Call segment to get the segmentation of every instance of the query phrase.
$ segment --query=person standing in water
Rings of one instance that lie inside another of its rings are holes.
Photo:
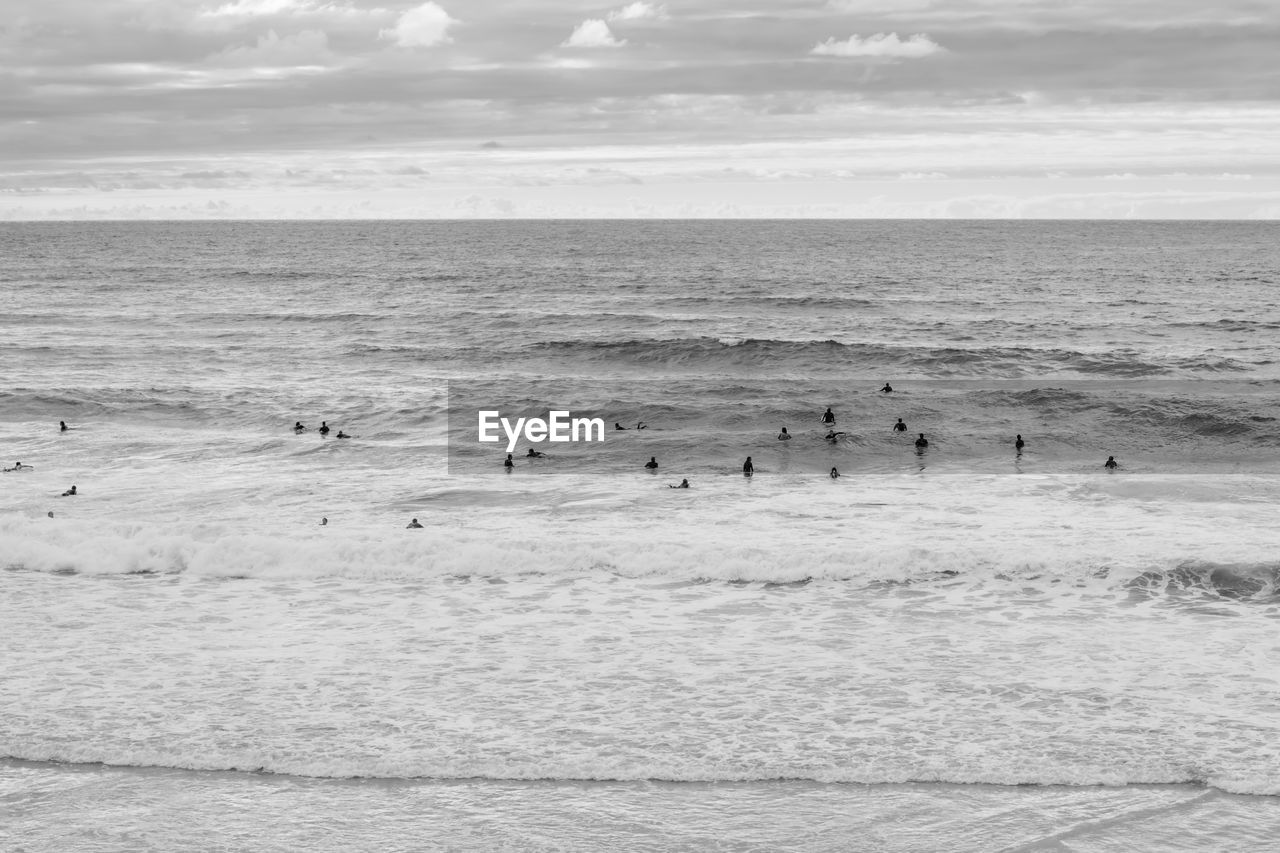
[[[1113,470],[1118,468],[1118,464],[1114,458],[1114,456],[1108,456],[1108,460],[1104,463],[1104,467],[1109,470]]]
[[[929,447],[929,442],[925,437],[923,433],[919,433],[919,437],[915,442],[915,447],[919,449],[923,449]]]
[[[752,457],[748,456],[742,467],[743,477],[753,477],[754,469],[752,461]]]
[[[505,469],[510,470],[514,467],[514,463],[513,458],[511,453],[508,453],[505,460],[503,464]]]
[[[658,464],[656,461],[656,457],[651,457],[651,459],[646,463],[644,467],[652,472],[658,468]]]
[[[405,527],[408,529],[420,529],[424,526],[420,524],[417,518],[413,518],[410,523]]]
[[[792,439],[792,437],[785,426],[781,428],[781,432],[777,437],[778,440],[783,441],[788,441]]]
[[[63,432],[68,431],[69,427],[66,425],[65,421],[60,421],[60,431]]]
[[[840,477],[837,467],[832,467],[829,474],[829,477],[834,480]]]
[[[822,416],[821,421],[824,424],[834,424],[836,421],[835,415],[830,407],[828,407]]]
[[[1020,456],[1025,444],[1025,443],[1021,435],[1019,433],[1016,437],[1015,443],[1014,445],[1017,452]]]
[[[900,417],[897,421],[892,427],[893,431],[898,432],[907,432],[907,426]]]
[[[330,428],[327,425],[327,421],[322,421],[322,425],[318,432],[322,435],[326,435],[330,432]]]
[[[883,393],[892,393],[893,389],[887,381],[884,386],[879,390]]]

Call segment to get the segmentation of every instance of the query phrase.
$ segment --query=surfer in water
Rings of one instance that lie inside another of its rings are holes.
[[[781,432],[777,437],[778,440],[783,441],[788,441],[792,439],[792,437],[785,426],[781,428]]]
[[[614,427],[615,431],[624,431],[629,428],[623,427],[620,423],[616,422]]]
[[[825,440],[833,444],[837,443],[846,433],[842,431],[829,431],[825,437]]]
[[[349,439],[353,437],[346,433],[341,430],[340,429],[336,437],[339,439]]]
[[[527,451],[526,458],[542,458],[546,455],[543,452],[537,451],[530,447]]]
[[[829,474],[829,477],[834,480],[840,477],[837,467],[832,467]]]
[[[514,463],[513,458],[511,453],[508,453],[505,460],[503,464],[505,469],[510,470],[514,467]]]
[[[679,485],[668,485],[668,488],[675,489],[686,489],[690,488],[687,478],[682,480]]]
[[[829,406],[822,416],[821,421],[824,424],[831,425],[835,423],[836,419],[832,410]]]
[[[1108,456],[1108,460],[1104,463],[1104,467],[1109,470],[1113,470],[1118,468],[1118,464],[1114,458],[1114,456]]]
[[[879,390],[883,393],[892,393],[894,389],[892,387],[887,381],[884,386]]]
[[[322,519],[320,523],[320,526],[327,526],[328,524],[328,518],[326,517],[322,517]]]
[[[69,490],[63,492],[60,496],[77,496],[78,494],[77,487],[74,485],[72,485]]]
[[[327,436],[330,431],[326,421],[322,421],[322,425],[318,431],[321,435],[325,435]]]
[[[1015,448],[1020,456],[1025,444],[1025,443],[1021,435],[1018,433],[1014,444]]]
[[[15,462],[13,467],[4,469],[7,472],[14,472],[24,470],[33,470],[33,466],[25,465],[19,461]]]
[[[656,461],[656,457],[651,457],[651,459],[646,463],[644,467],[650,471],[654,471],[658,468],[658,464]]]
[[[406,529],[420,529],[424,526],[420,524],[417,518],[413,518],[410,523],[406,525]]]
[[[923,449],[929,447],[929,442],[925,437],[923,433],[919,433],[919,436],[915,442],[915,447],[919,449]]]
[[[754,469],[751,456],[748,456],[742,467],[743,477],[753,477]]]
[[[636,429],[639,430],[647,429],[649,427],[642,421],[638,421],[637,424]]]
[[[907,432],[907,426],[900,417],[891,429],[896,432]]]
[[[306,426],[302,425],[300,421],[296,421],[294,428],[295,433],[300,433],[306,430]]]
[[[64,432],[69,430],[69,428],[64,421],[60,421],[60,432]]]

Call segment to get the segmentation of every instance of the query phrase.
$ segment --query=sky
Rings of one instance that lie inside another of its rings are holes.
[[[599,3],[570,0],[7,0],[0,26],[0,220],[174,218],[838,217],[1280,219],[1280,1],[1262,0],[687,0]]]

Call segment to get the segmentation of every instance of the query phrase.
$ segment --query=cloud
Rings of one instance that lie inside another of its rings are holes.
[[[945,50],[925,34],[915,34],[901,41],[896,32],[892,33],[879,33],[863,38],[855,34],[844,41],[838,41],[833,37],[817,44],[810,51],[811,55],[847,57],[922,58]]]
[[[572,33],[566,41],[562,43],[562,47],[592,48],[609,47],[619,47],[626,44],[626,39],[619,40],[614,37],[606,22],[600,19],[589,19],[582,22]]]
[[[669,18],[665,5],[654,4],[637,0],[638,1],[611,12],[607,18],[611,21],[658,20],[665,20]]]
[[[318,30],[306,30],[299,33],[281,38],[272,29],[264,36],[259,37],[255,46],[244,46],[227,49],[209,58],[210,62],[223,65],[269,67],[293,67],[327,65],[335,59],[330,51],[326,33]]]
[[[455,19],[451,18],[443,8],[434,2],[428,2],[402,13],[394,28],[381,30],[378,36],[393,40],[398,47],[427,47],[452,41],[448,34],[449,28],[459,22]]]

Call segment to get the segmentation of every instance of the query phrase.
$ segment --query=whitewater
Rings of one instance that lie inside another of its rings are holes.
[[[0,798],[0,841],[19,850],[637,849],[958,850],[1260,849],[1280,831],[1280,572],[1274,523],[1280,488],[1280,371],[1277,230],[1268,223],[495,222],[491,223],[117,223],[1,225],[0,467],[32,466],[0,474]],[[525,415],[563,407],[629,428],[533,459],[473,440],[480,406]],[[831,406],[843,437],[828,442],[818,415]]]

